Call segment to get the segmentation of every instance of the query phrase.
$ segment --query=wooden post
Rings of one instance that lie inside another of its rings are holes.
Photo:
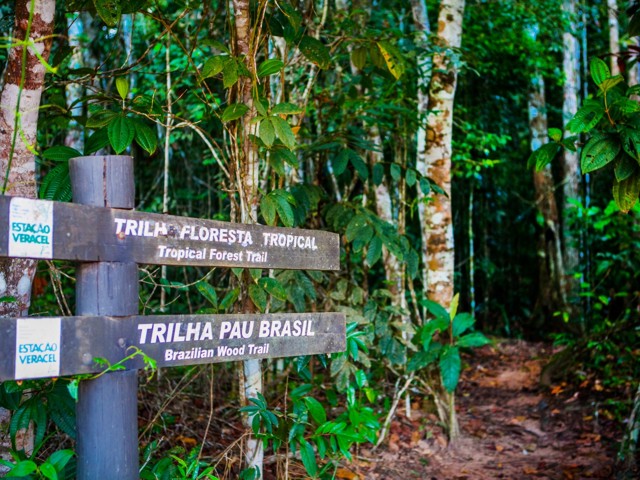
[[[121,480],[137,480],[139,476],[137,411],[137,371],[111,372],[96,379],[81,382],[77,410],[77,450],[78,458],[77,479],[82,480],[108,479]],[[120,316],[134,315],[138,313],[138,278],[136,263],[98,262],[80,264],[77,273],[77,300],[76,315],[97,315]],[[126,209],[134,208],[134,192],[133,159],[127,156],[74,157],[70,162],[70,168],[74,202],[88,205]]]

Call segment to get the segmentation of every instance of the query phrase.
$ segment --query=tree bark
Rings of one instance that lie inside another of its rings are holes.
[[[417,89],[418,127],[416,135],[416,170],[422,174],[426,173],[426,167],[425,163],[427,151],[427,133],[425,128],[429,104],[429,86],[433,64],[432,57],[425,49],[430,33],[426,0],[411,0],[413,21],[416,32],[416,44],[423,47],[419,49],[416,61],[418,66]],[[422,236],[423,240],[421,254],[423,265],[428,265],[428,253],[426,240],[429,236],[429,232],[426,217],[426,210],[427,198],[419,187],[417,191],[418,201],[418,210]],[[428,271],[425,267],[422,271],[423,286],[428,286]]]
[[[453,295],[454,253],[451,199],[451,173],[453,110],[457,78],[457,67],[449,61],[444,51],[433,56],[433,74],[429,90],[429,107],[433,113],[429,115],[427,122],[427,145],[424,157],[426,170],[422,173],[432,179],[445,191],[447,195],[435,194],[432,202],[428,203],[425,212],[425,222],[428,232],[425,241],[427,248],[427,294],[430,299],[448,308]],[[439,9],[437,40],[441,48],[448,50],[459,48],[461,44],[463,14],[465,4],[464,0],[443,0]]]
[[[614,76],[620,74],[619,59],[620,48],[619,29],[617,0],[607,0],[608,25],[609,29],[609,46],[610,62],[611,74]]]
[[[252,90],[253,83],[252,78],[241,77],[238,84],[238,100],[249,107],[238,128],[236,139],[241,148],[237,156],[236,181],[240,199],[240,210],[241,222],[246,224],[257,223],[258,211],[259,161],[257,148],[251,140],[250,135],[255,135],[256,125],[250,122],[256,116],[256,112],[253,101]],[[245,58],[245,63],[254,78],[255,66],[252,48],[252,36],[249,0],[233,0],[233,6],[235,25],[235,54]],[[256,398],[258,393],[263,392],[261,361],[256,359],[243,361],[243,385],[244,403],[249,398]],[[247,468],[257,468],[262,479],[264,450],[262,441],[250,435],[247,441],[245,452],[245,460]],[[255,312],[255,307],[248,295],[248,287],[251,279],[247,271],[244,277],[243,294],[243,313],[250,313]],[[251,430],[251,417],[247,416],[245,420],[245,427]]]
[[[579,286],[578,279],[571,275],[579,270],[579,253],[578,240],[569,229],[567,218],[576,208],[571,202],[580,199],[580,178],[581,178],[578,153],[564,149],[561,161],[563,174],[563,223],[562,227],[563,237],[563,257],[565,269],[568,275],[567,282],[568,294],[572,296],[577,295]],[[563,34],[563,70],[564,74],[563,97],[563,127],[567,124],[577,111],[580,87],[580,50],[577,35],[577,11],[576,0],[563,0],[562,8],[568,22],[568,27]]]
[[[38,116],[46,69],[34,53],[38,51],[44,60],[48,61],[51,48],[56,0],[15,0],[15,24],[0,96],[0,170],[2,174],[2,194],[33,198],[37,196],[35,177],[36,168],[34,152],[36,141]],[[31,288],[36,269],[36,261],[23,259],[0,259],[0,296],[15,300],[0,302],[0,316],[27,316],[31,298]],[[23,433],[16,440],[16,448],[29,450],[33,448],[31,435]],[[3,440],[0,444],[0,456],[5,458],[10,444]],[[7,412],[0,408],[0,424],[7,421]]]
[[[561,232],[557,205],[555,197],[555,187],[550,164],[541,171],[534,171],[535,203],[543,219],[543,223],[538,246],[539,267],[539,292],[538,303],[545,315],[550,316],[556,311],[566,308],[566,300],[565,296],[566,288],[560,236]],[[533,79],[528,101],[529,105],[529,118],[531,138],[531,151],[536,150],[542,145],[548,142],[546,106],[543,77],[538,72]]]

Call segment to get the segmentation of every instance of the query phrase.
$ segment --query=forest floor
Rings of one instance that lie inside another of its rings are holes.
[[[616,442],[620,437],[620,433],[610,413],[592,399],[591,389],[577,389],[561,384],[548,388],[539,386],[540,371],[553,352],[547,344],[504,340],[493,346],[484,347],[465,357],[466,367],[463,373],[457,399],[462,438],[454,447],[448,447],[442,428],[438,427],[436,415],[423,413],[424,409],[414,408],[409,420],[401,409],[393,422],[387,442],[376,451],[362,448],[353,462],[340,472],[341,478],[370,480],[534,479],[572,480],[612,478]]]

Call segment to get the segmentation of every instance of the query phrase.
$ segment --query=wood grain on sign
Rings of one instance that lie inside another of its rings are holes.
[[[99,372],[105,369],[94,362],[95,358],[103,358],[114,364],[125,358],[137,348],[156,361],[159,367],[213,363],[229,361],[311,355],[344,351],[346,347],[345,315],[340,313],[307,313],[297,314],[283,313],[279,314],[180,315],[115,317],[103,316],[66,317],[50,319],[59,329],[59,344],[55,348],[59,364],[57,372],[60,376]],[[29,348],[25,347],[25,336],[19,331],[20,319],[0,317],[0,351],[4,352],[0,359],[0,381],[25,378],[23,372],[27,371],[29,378],[44,376],[42,368],[24,368],[50,360],[47,355],[52,348],[51,334],[44,328],[42,338],[32,331],[28,338]],[[128,369],[142,368],[144,364],[141,356],[125,364]],[[48,319],[39,318],[37,322],[46,322]]]

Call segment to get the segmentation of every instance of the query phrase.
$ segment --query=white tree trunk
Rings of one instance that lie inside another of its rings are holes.
[[[609,46],[611,74],[615,76],[620,73],[620,69],[618,63],[620,48],[618,12],[617,0],[607,0],[608,23],[609,31]]]
[[[23,47],[16,45],[10,46],[0,99],[0,172],[2,183],[1,194],[35,198],[37,194],[35,178],[36,166],[33,152],[36,147],[37,124],[41,97],[46,69],[34,53],[38,52],[44,60],[48,60],[51,48],[56,0],[16,0],[15,7],[16,18],[13,36],[17,41],[28,40],[35,43],[26,53],[26,65],[23,65]],[[27,316],[31,298],[31,286],[36,267],[36,261],[20,259],[1,259],[0,264],[0,297],[13,297],[16,301],[0,303],[0,316]],[[33,438],[27,431],[20,434],[16,440],[16,448],[30,451],[33,447]],[[0,439],[0,456],[7,459],[8,437]],[[0,409],[0,431],[6,431],[7,412]]]
[[[568,293],[574,295],[578,294],[578,279],[572,276],[579,268],[579,256],[578,239],[571,234],[566,217],[575,207],[570,200],[580,200],[580,170],[578,153],[564,149],[562,157],[563,185],[563,251],[565,269],[569,276],[567,280]],[[564,74],[563,97],[563,126],[565,126],[578,110],[580,83],[580,50],[577,35],[577,11],[576,0],[563,0],[562,9],[568,21],[568,28],[563,34],[563,70]]]
[[[445,191],[447,195],[435,194],[432,201],[426,206],[425,221],[428,232],[425,240],[427,247],[427,261],[426,266],[428,278],[427,293],[429,298],[448,308],[453,296],[454,254],[451,200],[451,175],[453,108],[458,73],[455,67],[449,60],[447,54],[461,46],[463,13],[465,4],[464,0],[443,0],[439,9],[437,40],[444,52],[433,55],[433,75],[429,89],[429,108],[433,113],[429,115],[427,123],[427,145],[424,157],[426,171],[422,173],[431,178]]]

